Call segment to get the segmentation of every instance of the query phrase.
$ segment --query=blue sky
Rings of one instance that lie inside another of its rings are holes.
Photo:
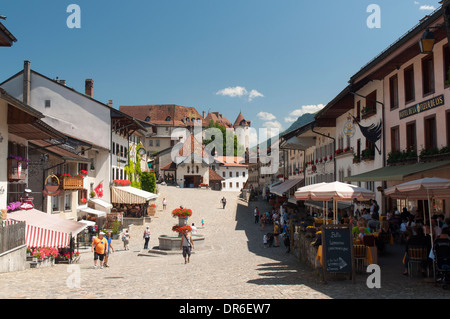
[[[2,48],[0,52],[0,82],[21,70],[24,60],[30,60],[33,69],[51,78],[66,79],[67,85],[83,93],[85,78],[94,78],[94,98],[105,103],[112,98],[114,106],[138,104],[175,104],[196,107],[199,112],[218,111],[234,122],[240,110],[255,128],[276,127],[287,129],[294,119],[306,111],[316,111],[319,105],[327,104],[346,86],[349,78],[368,62],[440,5],[438,0],[343,0],[339,1],[267,0],[135,0],[125,1],[49,0],[41,1],[19,0],[2,0],[0,14],[8,17],[2,22],[19,41],[10,48]],[[66,8],[73,3],[81,7],[81,29],[68,29],[66,22],[69,15]],[[371,13],[366,10],[370,4],[377,4],[381,10],[381,28],[370,29],[366,22]]]

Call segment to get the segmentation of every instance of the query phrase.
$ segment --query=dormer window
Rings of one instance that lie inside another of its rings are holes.
[[[150,120],[150,117],[148,115],[145,120],[147,122],[151,121]]]
[[[166,121],[171,121],[171,117],[169,115],[166,119]]]

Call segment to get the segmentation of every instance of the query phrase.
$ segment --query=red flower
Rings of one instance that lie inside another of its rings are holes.
[[[172,231],[174,231],[180,233],[184,233],[187,229],[190,233],[192,231],[192,227],[188,225],[184,226],[182,226],[176,225],[172,227]]]
[[[177,208],[172,211],[172,216],[175,217],[188,217],[192,216],[192,211],[191,209],[181,208]]]

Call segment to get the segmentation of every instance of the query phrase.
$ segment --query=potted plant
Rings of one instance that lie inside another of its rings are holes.
[[[113,222],[112,231],[112,238],[116,240],[117,239],[119,238],[119,234],[121,225],[122,225],[120,221],[116,220]]]
[[[90,193],[90,197],[93,198],[95,198],[96,194],[94,191],[91,191]]]

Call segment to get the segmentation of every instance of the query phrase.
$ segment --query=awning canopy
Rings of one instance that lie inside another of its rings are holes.
[[[439,168],[450,164],[450,161],[438,161],[440,162],[417,163],[408,165],[390,166],[385,167],[367,172],[362,174],[346,177],[345,176],[344,181],[353,182],[365,182],[388,181],[403,181],[405,177],[426,171]]]
[[[155,199],[159,196],[158,195],[142,190],[129,186],[121,186],[119,187],[111,187],[112,192],[111,193],[112,203],[129,204],[143,204],[150,200]]]
[[[88,226],[85,224],[44,213],[35,209],[25,211],[23,210],[7,213],[8,219],[16,221],[24,221],[26,224],[26,241],[27,247],[52,247],[59,248],[66,247],[69,245],[71,237],[75,236]]]
[[[90,198],[89,201],[106,209],[109,209],[113,207],[113,205],[112,204],[102,200],[98,198]]]
[[[288,180],[279,185],[276,186],[271,188],[270,191],[270,192],[279,196],[284,196],[284,194],[289,192],[289,190],[293,188],[298,186],[303,180],[304,179],[291,179],[293,180]]]
[[[103,217],[106,216],[106,212],[101,211],[90,208],[84,208],[79,211],[95,215],[99,217]]]

